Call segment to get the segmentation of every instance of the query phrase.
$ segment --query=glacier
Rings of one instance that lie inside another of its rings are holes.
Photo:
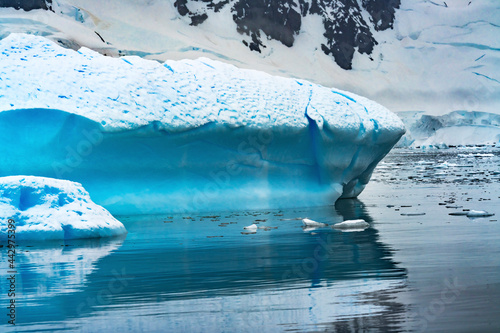
[[[122,235],[126,233],[125,227],[105,209],[95,204],[90,198],[89,194],[80,184],[64,180],[27,176],[0,177],[0,239],[11,239],[17,242],[21,240],[33,240],[38,241],[62,239],[97,238]]]
[[[469,111],[461,110],[438,116],[429,115],[422,111],[412,112],[396,112],[405,125],[407,132],[397,144],[398,147],[425,148],[442,148],[471,145],[482,146],[500,146],[500,115],[486,112]]]
[[[117,58],[107,57],[83,47],[76,51],[64,48],[40,36],[13,33],[0,41],[0,154],[5,157],[0,161],[0,176],[23,175],[66,179],[80,183],[89,191],[94,201],[114,214],[132,214],[329,205],[341,197],[357,197],[367,184],[374,168],[404,134],[404,125],[396,115],[369,99],[347,92],[317,85],[304,80],[278,77],[254,70],[240,69],[232,65],[204,58],[160,63],[135,56]]]

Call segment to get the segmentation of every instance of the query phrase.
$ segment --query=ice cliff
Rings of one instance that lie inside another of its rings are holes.
[[[402,138],[397,145],[401,147],[426,147],[445,148],[451,146],[482,145],[500,146],[500,115],[484,112],[462,111],[456,111],[440,116],[432,116],[421,112],[401,112],[397,113],[405,125],[408,131]]]
[[[115,214],[299,206],[331,204],[340,197],[356,197],[369,181],[373,169],[404,133],[404,126],[397,116],[378,104],[360,96],[300,80],[277,77],[253,70],[246,70],[208,59],[156,62],[133,56],[110,58],[85,48],[75,51],[63,48],[42,37],[19,34],[12,34],[0,41],[0,169],[0,176],[24,174],[72,180],[82,183],[94,200]]]
[[[11,239],[15,242],[21,239],[39,240],[58,239],[93,238],[119,235],[126,233],[123,224],[114,218],[108,211],[92,202],[89,195],[81,185],[69,181],[29,176],[10,176],[8,177],[0,177],[0,239]]]

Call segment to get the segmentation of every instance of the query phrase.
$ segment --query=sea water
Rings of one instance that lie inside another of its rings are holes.
[[[53,331],[114,332],[196,332],[373,331],[388,332],[413,331],[496,332],[500,327],[500,225],[500,151],[493,149],[459,149],[424,152],[416,150],[394,150],[377,168],[369,185],[358,199],[340,200],[333,206],[281,210],[235,211],[155,215],[117,216],[129,232],[125,238],[22,244],[15,250],[15,297],[9,296],[8,254],[6,246],[0,249],[0,300],[2,304],[0,330],[27,332]],[[371,226],[363,231],[347,232],[330,228],[333,224],[352,219],[365,219]],[[469,210],[485,210],[496,215],[483,218],[448,215]],[[303,229],[302,218],[328,224],[324,228]],[[10,302],[15,299],[15,326],[9,324]],[[243,228],[253,224],[258,227],[255,231]]]

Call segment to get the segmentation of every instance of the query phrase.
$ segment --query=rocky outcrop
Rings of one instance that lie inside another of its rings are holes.
[[[51,9],[52,0],[3,0],[1,1],[0,2],[0,7],[11,7],[17,9],[22,9],[26,11],[29,11],[35,9],[42,9],[47,10]]]
[[[181,16],[188,16],[191,20],[191,25],[200,25],[209,17],[211,12],[218,12],[227,5],[231,6],[232,17],[237,26],[237,31],[247,37],[243,39],[243,43],[252,51],[261,52],[266,46],[266,39],[277,40],[289,47],[293,46],[296,37],[300,32],[303,17],[314,14],[319,15],[322,19],[324,30],[323,35],[328,42],[318,45],[326,55],[332,55],[338,65],[345,69],[351,69],[353,56],[356,51],[363,54],[371,54],[377,42],[373,36],[372,29],[379,31],[392,28],[395,17],[395,11],[400,5],[400,0],[364,0],[360,3],[356,0],[274,0],[270,1],[262,0],[177,0],[174,5]],[[364,10],[369,14],[370,22],[365,21],[363,14]],[[189,8],[198,8],[193,11]]]

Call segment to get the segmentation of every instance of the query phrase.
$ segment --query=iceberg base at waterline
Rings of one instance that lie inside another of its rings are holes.
[[[0,239],[25,240],[41,241],[45,240],[91,238],[118,236],[126,233],[125,227],[104,208],[95,204],[90,198],[88,193],[80,184],[63,180],[29,176],[10,176],[8,177],[0,177]]]
[[[390,135],[388,140],[342,136],[339,130],[331,130],[326,127],[321,131],[313,125],[300,128],[281,128],[231,127],[227,125],[210,124],[199,128],[177,132],[159,130],[153,124],[136,129],[108,132],[98,123],[80,116],[58,110],[40,109],[27,109],[0,112],[0,129],[5,135],[0,140],[0,153],[11,158],[0,163],[0,177],[17,173],[71,180],[82,184],[96,203],[106,208],[114,215],[250,209],[282,208],[331,205],[340,197],[357,197],[368,182],[375,167],[398,139],[399,135]]]

